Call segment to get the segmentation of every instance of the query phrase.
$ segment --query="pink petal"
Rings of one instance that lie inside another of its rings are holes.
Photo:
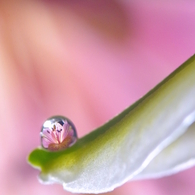
[[[61,142],[63,142],[64,138],[64,128],[62,128],[62,130],[59,134],[60,143]]]
[[[45,137],[43,137],[42,140],[42,144],[44,148],[48,148],[48,146],[52,143],[54,142],[52,142]]]
[[[42,132],[41,132],[43,137],[45,137],[52,142],[54,142],[53,137],[51,135],[51,130],[49,128],[45,128],[45,130],[44,128]]]
[[[54,143],[58,143],[58,141],[57,136],[55,131],[51,131],[51,135],[53,142]]]
[[[60,143],[63,141],[62,137],[63,139],[62,132],[61,130],[63,130],[63,126],[61,124],[57,123],[55,124],[56,126],[56,133],[58,142]]]
[[[68,124],[67,121],[64,121],[63,130],[62,136],[62,140],[63,140],[67,137],[68,133],[67,128]]]

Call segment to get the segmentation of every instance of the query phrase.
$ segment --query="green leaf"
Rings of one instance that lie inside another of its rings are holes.
[[[195,161],[195,152],[183,152],[187,149],[194,146],[195,131],[192,125],[195,120],[195,55],[194,55],[164,80],[142,98],[104,125],[91,132],[91,133],[78,140],[76,144],[64,151],[52,152],[39,148],[35,149],[29,156],[28,161],[34,167],[41,170],[39,178],[44,183],[58,183],[63,184],[64,189],[72,192],[83,193],[97,193],[110,191],[126,182],[130,180],[158,177],[174,173],[194,165]]]

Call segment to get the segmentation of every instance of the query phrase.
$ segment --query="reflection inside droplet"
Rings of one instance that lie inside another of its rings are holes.
[[[53,151],[62,150],[60,149],[65,149],[73,145],[77,140],[77,135],[75,127],[73,123],[68,119],[62,116],[55,116],[46,120],[43,125],[40,133],[41,137],[41,144],[43,148]]]

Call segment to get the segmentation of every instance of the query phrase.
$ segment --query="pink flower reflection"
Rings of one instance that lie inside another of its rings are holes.
[[[65,149],[72,145],[76,142],[77,139],[76,132],[75,128],[70,124],[69,124],[67,120],[64,120],[62,119],[56,122],[57,121],[53,122],[51,121],[53,120],[49,119],[43,124],[50,124],[46,126],[43,125],[43,128],[40,134],[41,136],[41,143],[44,148],[50,150],[54,151],[58,150]]]

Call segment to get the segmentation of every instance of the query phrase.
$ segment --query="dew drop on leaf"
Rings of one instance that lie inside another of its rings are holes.
[[[65,149],[73,145],[77,140],[77,134],[76,129],[74,125],[69,119],[62,116],[53,116],[45,121],[43,125],[40,133],[41,139],[41,144],[44,149],[47,149],[51,151],[56,151],[60,150]]]

